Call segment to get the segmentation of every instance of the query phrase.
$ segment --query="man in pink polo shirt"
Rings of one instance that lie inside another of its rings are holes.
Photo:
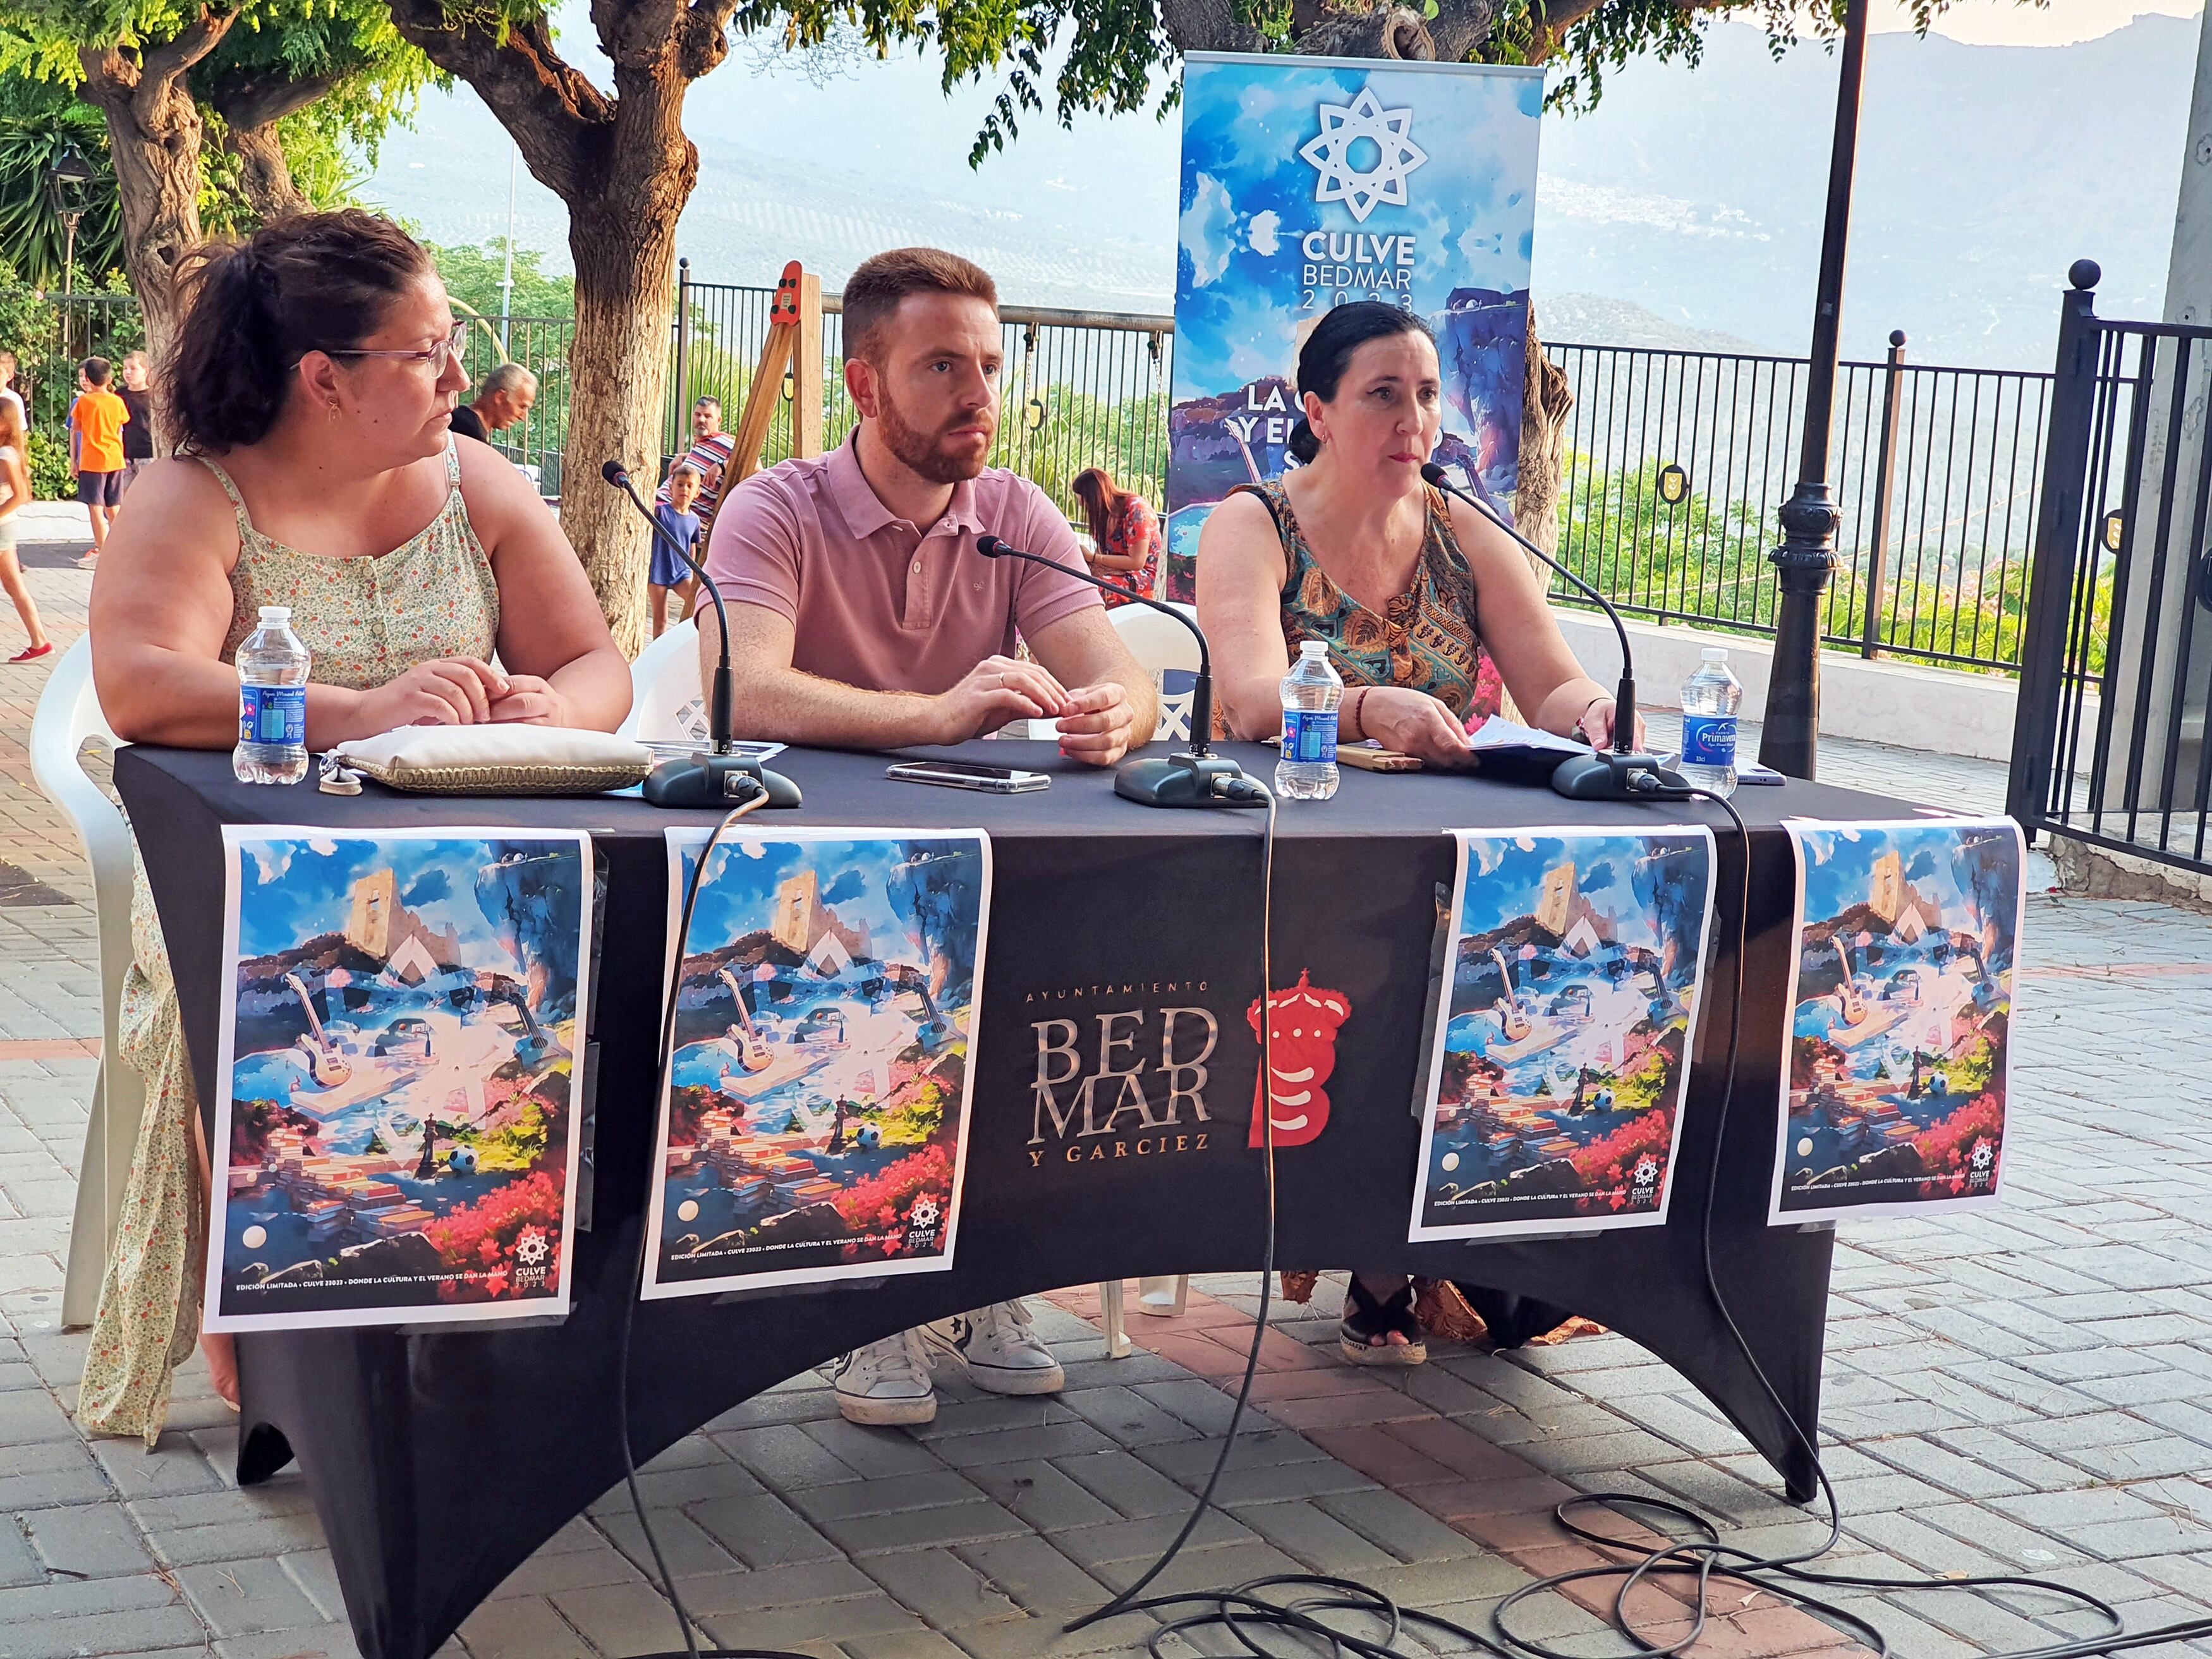
[[[1024,561],[983,559],[974,544],[986,532],[1079,572],[1082,556],[1070,523],[1037,486],[1006,470],[984,468],[1000,418],[1002,345],[994,283],[977,265],[949,252],[918,247],[876,255],[854,270],[843,292],[844,382],[861,419],[848,441],[826,457],[785,461],[726,493],[713,526],[707,562],[728,605],[737,728],[743,737],[865,750],[962,743],[1022,719],[1053,720],[1064,755],[1103,767],[1151,736],[1158,716],[1151,679],[1116,635],[1095,587]],[[871,1425],[923,1423],[934,1418],[932,1358],[956,1365],[981,1388],[1012,1395],[1057,1392],[1064,1370],[1033,1334],[1025,1308],[1011,1301],[889,1338],[842,1357],[834,1370],[838,1406],[848,1420]],[[702,684],[720,656],[712,608],[699,611]],[[1014,657],[1018,633],[1035,660]]]

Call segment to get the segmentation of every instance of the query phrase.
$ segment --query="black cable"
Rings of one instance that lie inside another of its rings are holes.
[[[1201,1492],[1184,1523],[1165,1550],[1140,1577],[1101,1607],[1063,1626],[1070,1633],[1115,1615],[1136,1603],[1133,1601],[1176,1558],[1210,1507],[1231,1456],[1255,1380],[1271,1307],[1277,1237],[1275,1147],[1269,1089],[1271,1084],[1272,888],[1278,802],[1273,793],[1254,782],[1265,796],[1267,813],[1263,836],[1261,951],[1259,1112],[1262,1135],[1266,1220],[1259,1305],[1250,1347],[1220,1452]]]
[[[635,1314],[641,1298],[647,1260],[652,1246],[649,1209],[641,1221],[641,1245],[632,1291],[622,1313],[617,1383],[617,1419],[625,1478],[635,1518],[652,1556],[659,1588],[678,1620],[685,1659],[807,1659],[806,1656],[771,1650],[702,1650],[698,1644],[699,1627],[685,1608],[641,1498],[629,1430],[629,1386]],[[724,815],[702,847],[686,885],[673,946],[659,1042],[659,1087],[655,1102],[665,1097],[672,1080],[678,999],[696,899],[710,858],[724,835],[736,821],[768,803],[769,791],[755,779],[750,798]]]
[[[1275,1235],[1272,1123],[1267,1128],[1269,1276],[1263,1279],[1261,1315],[1226,1441],[1197,1506],[1164,1554],[1136,1582],[1102,1607],[1066,1627],[1071,1631],[1122,1611],[1158,1612],[1194,1605],[1200,1610],[1162,1623],[1146,1639],[1153,1659],[1168,1659],[1161,1645],[1170,1636],[1218,1626],[1257,1659],[1293,1659],[1260,1645],[1255,1630],[1281,1630],[1293,1639],[1301,1659],[1325,1643],[1331,1659],[1416,1659],[1400,1642],[1409,1623],[1444,1632],[1500,1659],[1582,1659],[1510,1632],[1504,1615],[1521,1601],[1591,1577],[1620,1577],[1611,1621],[1642,1659],[1671,1659],[1692,1646],[1710,1622],[1708,1589],[1715,1580],[1744,1584],[1855,1632],[1878,1656],[1887,1655],[1887,1639],[1867,1619],[1796,1587],[1801,1584],[1895,1590],[2007,1588],[2038,1590],[2101,1613],[2112,1626],[2108,1635],[1998,1656],[1993,1659],[2079,1659],[2212,1635],[2212,1616],[2127,1635],[2121,1614],[2099,1597],[2046,1579],[2009,1575],[1907,1580],[1810,1571],[1807,1566],[1841,1540],[1840,1504],[1813,1441],[1797,1423],[1754,1352],[1720,1289],[1714,1265],[1713,1234],[1722,1147],[1733,1103],[1741,1036],[1752,847],[1747,826],[1730,801],[1715,792],[1692,787],[1662,797],[1708,799],[1727,813],[1737,832],[1743,863],[1724,1079],[1702,1221],[1702,1264],[1708,1293],[1763,1391],[1810,1459],[1828,1509],[1828,1535],[1815,1549],[1765,1558],[1724,1544],[1714,1522],[1686,1505],[1623,1492],[1582,1494],[1560,1503],[1553,1513],[1565,1533],[1615,1551],[1639,1547],[1573,1520],[1575,1510],[1595,1504],[1632,1519],[1637,1512],[1674,1518],[1701,1534],[1625,1563],[1577,1570],[1544,1577],[1506,1596],[1492,1611],[1490,1636],[1424,1610],[1401,1607],[1382,1593],[1326,1575],[1290,1574],[1250,1581],[1234,1589],[1135,1599],[1177,1553],[1212,1500],[1251,1388],[1266,1326]],[[1691,1631],[1677,1642],[1661,1644],[1644,1638],[1626,1614],[1626,1601],[1639,1583],[1668,1573],[1696,1575],[1698,1592]],[[1349,1613],[1382,1627],[1379,1637],[1323,1622],[1323,1613]],[[1265,1599],[1259,1592],[1279,1586],[1309,1588],[1323,1593],[1284,1602]],[[1263,911],[1262,963],[1269,952],[1269,913]],[[1270,808],[1268,859],[1270,897],[1274,812]],[[1267,1076],[1267,1021],[1262,1018],[1262,1075]]]

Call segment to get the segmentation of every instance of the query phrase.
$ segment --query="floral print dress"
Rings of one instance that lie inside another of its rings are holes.
[[[1282,626],[1294,660],[1300,643],[1312,639],[1326,644],[1329,659],[1347,686],[1396,687],[1420,690],[1436,697],[1464,723],[1476,724],[1503,709],[1504,689],[1500,674],[1480,637],[1474,575],[1454,534],[1442,494],[1427,489],[1427,528],[1410,589],[1390,599],[1378,615],[1341,590],[1316,559],[1302,533],[1284,485],[1279,481],[1247,489],[1260,495],[1274,519],[1285,557],[1286,578],[1280,594]]]
[[[1159,597],[1158,580],[1163,539],[1159,518],[1151,505],[1141,497],[1133,494],[1127,496],[1121,519],[1104,538],[1104,551],[1114,556],[1135,557],[1143,561],[1138,569],[1101,573],[1150,597]],[[1107,608],[1117,608],[1133,602],[1112,592],[1103,595]]]
[[[176,988],[142,860],[137,861],[131,915],[133,952],[120,1015],[120,1060],[138,1068],[147,1081],[147,1101],[88,1346],[76,1416],[88,1431],[157,1441],[165,1420],[173,1369],[189,1358],[198,1340],[208,1207],[195,1176],[192,1118],[199,1109],[182,1030]],[[291,549],[256,532],[235,484],[216,462],[202,458],[233,502],[240,544],[231,579],[234,612],[221,656],[228,663],[267,604],[291,606],[293,628],[311,650],[314,682],[363,690],[383,685],[417,663],[450,655],[491,659],[499,630],[499,599],[490,562],[469,520],[459,485],[458,451],[449,443],[446,457],[447,496],[432,523],[392,552],[374,557],[328,558]],[[215,1170],[224,1167],[223,1148],[213,1148]]]

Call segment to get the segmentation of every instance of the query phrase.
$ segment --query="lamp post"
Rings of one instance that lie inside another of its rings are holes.
[[[72,293],[75,240],[78,226],[85,210],[83,191],[95,177],[94,170],[73,143],[64,144],[51,162],[47,178],[55,209],[64,228],[64,297]]]
[[[1800,475],[1794,491],[1779,512],[1784,543],[1771,554],[1781,592],[1775,648],[1759,755],[1762,763],[1790,775],[1810,779],[1815,772],[1819,705],[1819,658],[1824,593],[1834,573],[1835,535],[1840,516],[1828,480],[1828,456],[1838,349],[1838,329],[1868,21],[1868,0],[1847,0],[1826,208],[1808,380]]]

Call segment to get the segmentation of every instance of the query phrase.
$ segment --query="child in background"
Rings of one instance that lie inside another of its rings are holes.
[[[35,603],[28,593],[16,554],[16,510],[30,499],[27,456],[27,444],[21,400],[0,398],[0,491],[5,494],[0,503],[0,584],[14,605],[28,635],[27,647],[9,659],[13,664],[32,663],[52,653],[53,647],[44,631]]]
[[[117,394],[125,405],[129,418],[120,438],[125,460],[119,489],[125,494],[138,473],[149,465],[154,456],[152,396],[149,385],[150,363],[144,350],[134,350],[126,356],[121,365],[122,386]]]
[[[693,548],[700,532],[700,518],[691,510],[703,482],[702,472],[689,460],[679,460],[672,469],[664,490],[667,499],[655,507],[655,520],[670,538],[686,549]],[[672,591],[680,594],[685,605],[680,620],[690,618],[697,588],[696,575],[658,535],[653,539],[649,580],[653,635],[656,639],[665,631],[669,596]]]
[[[125,465],[122,434],[129,418],[128,407],[109,387],[112,370],[108,360],[94,356],[80,364],[80,392],[69,414],[70,465],[77,481],[77,499],[88,508],[93,543],[92,551],[76,561],[81,568],[94,568],[106,542],[114,508],[119,504]]]

